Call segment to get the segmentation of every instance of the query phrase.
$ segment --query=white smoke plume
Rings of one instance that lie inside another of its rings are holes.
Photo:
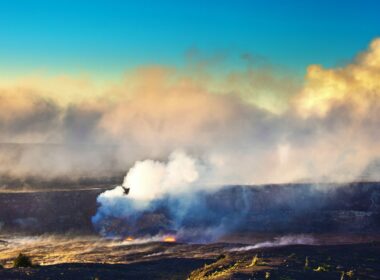
[[[148,201],[159,198],[167,194],[176,192],[177,193],[186,192],[200,179],[201,167],[197,160],[191,157],[182,151],[176,151],[170,154],[168,162],[166,163],[151,160],[139,161],[130,169],[123,182],[123,186],[131,188],[130,193],[130,198],[139,201]]]
[[[255,249],[264,248],[276,247],[292,245],[310,245],[315,244],[315,240],[311,236],[303,235],[291,235],[289,236],[284,236],[276,238],[272,241],[259,242],[259,243],[252,245],[241,247],[234,248],[229,251],[247,251]]]
[[[199,160],[190,156],[183,151],[178,150],[170,154],[167,162],[150,160],[138,161],[129,171],[125,177],[122,185],[118,186],[111,190],[106,191],[98,196],[97,200],[100,205],[96,214],[93,218],[93,222],[103,235],[109,235],[108,231],[103,225],[110,219],[123,219],[127,222],[135,221],[139,219],[141,214],[145,212],[154,211],[161,207],[167,207],[171,217],[171,229],[177,232],[181,229],[181,223],[188,213],[191,208],[195,207],[194,198],[194,194],[201,190],[200,185],[205,181],[202,175],[206,165],[201,164]],[[130,192],[127,196],[123,188],[130,188]],[[128,231],[123,234],[130,234]]]
[[[189,191],[190,187],[195,187],[195,184],[200,178],[201,167],[196,159],[192,158],[182,151],[175,151],[170,155],[167,163],[158,161],[150,160],[138,161],[129,171],[125,177],[122,186],[118,186],[99,195],[98,200],[101,206],[99,212],[109,215],[117,217],[125,215],[125,211],[128,211],[126,206],[131,204],[136,208],[145,208],[153,199],[159,199],[166,195],[173,194],[178,195]],[[125,195],[123,187],[130,188],[130,194]]]

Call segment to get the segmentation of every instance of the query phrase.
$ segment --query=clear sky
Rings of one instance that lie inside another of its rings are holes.
[[[42,70],[54,73],[69,72],[85,72],[107,75],[117,74],[137,66],[154,64],[179,66],[185,62],[186,53],[192,49],[197,49],[206,56],[219,52],[233,54],[249,53],[266,57],[273,63],[283,66],[297,73],[303,74],[306,66],[315,63],[327,66],[335,66],[346,62],[358,52],[366,48],[373,38],[380,35],[380,1],[372,0],[362,0],[331,1],[322,0],[286,1],[230,0],[206,1],[142,0],[138,1],[96,0],[47,0],[1,0],[0,5],[0,74],[19,75],[38,70]]]

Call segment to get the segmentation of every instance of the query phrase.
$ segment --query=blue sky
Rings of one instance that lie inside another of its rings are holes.
[[[380,10],[380,2],[375,0],[353,1],[284,1],[221,1],[175,1],[171,0],[159,1],[74,0],[70,1],[14,0],[1,0],[0,5],[0,73],[19,75],[38,70],[45,70],[53,73],[70,72],[86,72],[105,75],[113,75],[138,66],[154,64],[182,66],[185,62],[186,53],[192,49],[197,49],[205,56],[211,56],[217,53],[223,53],[233,56],[238,56],[243,53],[249,53],[266,57],[271,63],[285,67],[299,74],[303,73],[307,65],[317,63],[326,66],[333,66],[346,63],[358,52],[366,48],[371,40],[380,34],[380,22],[378,14]],[[236,59],[231,64],[238,63]]]

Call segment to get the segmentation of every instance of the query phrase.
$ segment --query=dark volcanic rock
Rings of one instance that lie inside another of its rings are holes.
[[[380,279],[380,265],[378,261],[380,257],[380,243],[364,243],[362,244],[328,245],[317,246],[313,245],[296,245],[266,248],[251,249],[239,251],[232,251],[226,248],[223,254],[218,253],[218,246],[205,244],[197,247],[203,247],[204,253],[199,253],[203,250],[198,250],[197,257],[162,257],[158,259],[146,261],[137,261],[133,263],[125,264],[81,263],[69,263],[28,268],[0,269],[0,279],[60,279],[64,280],[89,279],[129,279],[148,280],[187,279],[192,280],[211,279],[218,280],[233,279],[237,280],[262,279],[285,280],[283,279],[304,280],[373,279]],[[191,256],[194,252],[189,244],[186,253]],[[209,257],[212,252],[214,257]]]
[[[155,279],[159,280],[176,279],[180,280],[185,279],[189,275],[191,271],[211,261],[204,259],[178,258],[172,258],[153,261],[142,262],[131,264],[63,264],[47,266],[43,266],[35,268],[7,269],[0,272],[0,279],[60,279],[64,280],[103,279],[125,279],[148,280]]]
[[[100,189],[93,190],[61,191],[50,191],[11,193],[0,193],[0,222],[3,231],[23,233],[62,233],[71,231],[85,233],[89,233],[93,232],[91,221],[91,216],[95,214],[97,205],[96,200],[97,196],[104,190]]]
[[[300,184],[253,186],[227,186],[222,188],[215,193],[197,193],[195,198],[202,202],[203,208],[193,208],[183,220],[183,227],[199,227],[221,223],[220,219],[227,221],[235,231],[263,233],[316,233],[345,232],[378,233],[380,229],[380,183],[352,183],[347,185],[319,184]],[[10,193],[0,193],[0,227],[3,231],[33,233],[64,233],[70,231],[86,233],[95,232],[91,223],[91,217],[96,213],[97,207],[96,198],[105,189],[92,189],[88,190]],[[166,229],[170,223],[170,212],[165,207],[165,198],[161,206],[150,213],[144,213],[139,220],[134,222],[133,226],[136,233],[155,233]],[[108,220],[115,233],[123,233],[123,229],[128,228],[128,219],[118,221]]]

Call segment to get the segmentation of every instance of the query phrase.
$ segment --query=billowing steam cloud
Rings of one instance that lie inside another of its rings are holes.
[[[192,226],[186,234],[182,232],[185,220],[194,215],[196,217],[199,210],[204,209],[204,216],[210,215],[209,210],[204,202],[198,199],[205,199],[200,194],[202,179],[202,171],[206,168],[196,159],[191,157],[182,151],[175,151],[169,157],[167,162],[148,160],[136,162],[126,175],[122,186],[118,186],[99,195],[97,200],[100,206],[93,220],[94,226],[104,235],[135,235],[166,234],[173,231],[184,239],[197,234],[196,227]],[[221,232],[221,226],[225,227],[220,218],[216,221],[218,226],[210,225],[202,228],[203,230],[207,229],[213,237],[217,237]],[[151,224],[144,230],[141,224],[147,213],[151,213]],[[157,228],[151,228],[160,223],[157,214],[168,221]],[[122,223],[115,229],[108,223],[114,219]],[[124,193],[126,188],[130,188],[129,194]],[[202,239],[208,235],[203,233]]]
[[[130,197],[143,202],[162,197],[163,196],[169,193],[178,193],[186,191],[199,179],[200,173],[200,168],[195,159],[191,158],[183,152],[179,151],[176,151],[169,156],[169,160],[167,164],[160,162],[149,160],[138,162],[130,169],[124,180],[123,185],[131,188]]]
[[[187,195],[190,189],[199,178],[200,174],[200,169],[197,165],[197,161],[179,150],[171,154],[167,163],[157,161],[149,160],[138,162],[133,166],[125,177],[123,185],[107,191],[103,193],[98,197],[98,201],[101,205],[97,214],[94,218],[95,222],[104,216],[111,216],[119,218],[126,216],[136,210],[141,210],[147,207],[154,200],[160,199],[171,194],[180,195]],[[128,197],[123,188],[131,188]]]
[[[174,150],[183,149],[212,166],[212,170],[207,170],[207,185],[234,183],[270,183],[296,181],[347,181],[361,179],[364,173],[367,180],[375,180],[378,168],[373,168],[380,155],[380,148],[378,144],[380,121],[380,38],[372,42],[369,49],[360,55],[351,64],[333,69],[325,69],[321,66],[313,65],[309,67],[303,83],[297,83],[297,79],[248,63],[247,68],[213,76],[205,67],[194,72],[190,69],[181,70],[162,67],[149,67],[128,73],[123,81],[95,82],[88,78],[56,77],[45,77],[37,76],[0,83],[0,174],[13,178],[40,177],[45,179],[120,176],[138,160],[149,158],[157,160],[165,159]],[[162,175],[167,182],[159,184],[164,189],[174,187],[172,175]],[[182,180],[190,180],[194,174],[183,174]],[[152,195],[157,195],[158,190],[151,189]],[[169,168],[160,166],[160,173]]]

